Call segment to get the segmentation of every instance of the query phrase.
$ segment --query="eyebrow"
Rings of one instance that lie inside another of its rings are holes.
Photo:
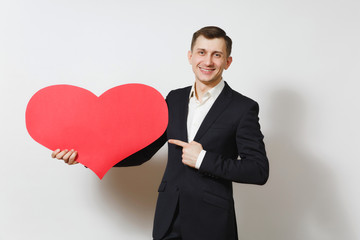
[[[198,48],[195,50],[199,51],[203,51],[208,52],[206,49],[202,48]],[[222,51],[215,51],[212,53],[217,53],[224,54]]]

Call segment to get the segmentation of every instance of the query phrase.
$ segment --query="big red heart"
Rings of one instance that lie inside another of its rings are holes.
[[[34,140],[51,150],[60,149],[74,149],[78,151],[77,161],[94,171],[101,180],[107,171],[117,163],[134,153],[149,145],[163,134],[168,124],[168,112],[166,102],[160,93],[153,88],[142,84],[127,84],[112,88],[98,97],[88,90],[79,87],[68,85],[55,85],[44,88],[35,93],[28,103],[26,111],[26,126],[29,133]]]

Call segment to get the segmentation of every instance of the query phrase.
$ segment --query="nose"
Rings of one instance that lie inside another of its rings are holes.
[[[212,56],[209,54],[208,54],[205,56],[204,63],[208,66],[212,65],[213,61],[212,63]]]

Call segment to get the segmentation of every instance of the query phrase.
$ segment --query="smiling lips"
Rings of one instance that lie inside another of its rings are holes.
[[[216,69],[214,68],[207,68],[199,67],[200,71],[205,74],[213,73],[212,72]]]

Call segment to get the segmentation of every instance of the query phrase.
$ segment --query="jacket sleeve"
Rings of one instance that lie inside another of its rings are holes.
[[[259,107],[255,101],[245,113],[243,117],[240,120],[236,129],[236,143],[238,154],[241,159],[234,159],[225,157],[219,154],[207,151],[199,170],[200,173],[217,178],[221,178],[236,182],[262,185],[266,183],[269,175],[269,165],[263,140],[263,136],[260,129],[259,118],[258,119]]]
[[[154,142],[148,146],[141,150],[133,154],[113,166],[116,167],[120,167],[137,166],[142,164],[151,159],[154,154],[166,143],[167,139],[166,130],[163,135]]]

